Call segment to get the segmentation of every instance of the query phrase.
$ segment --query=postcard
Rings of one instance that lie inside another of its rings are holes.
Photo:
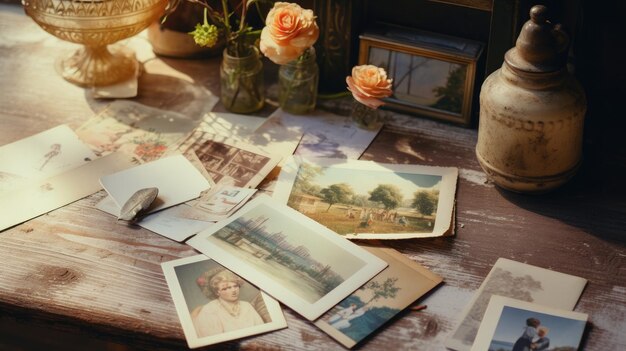
[[[279,303],[236,274],[204,255],[199,255],[162,263],[162,267],[185,337],[190,348],[195,348],[218,343],[285,328],[287,324],[281,309]]]
[[[201,198],[196,200],[190,201],[189,205],[201,211],[205,212],[205,219],[213,221],[218,221],[228,217],[246,203],[246,201],[252,197],[256,191],[256,189],[244,188],[222,184],[218,184],[205,195]]]
[[[202,162],[215,183],[227,184],[240,187],[255,188],[274,168],[280,160],[280,157],[267,154],[251,145],[237,141],[233,139],[224,139],[222,142],[213,140],[214,134],[200,131],[196,131],[184,143],[179,149],[183,153],[193,150]]]
[[[210,184],[194,166],[182,155],[174,155],[144,164],[112,174],[104,176],[99,180],[103,187],[116,203],[120,209],[134,193],[140,189],[154,187],[158,188],[158,198],[146,214],[182,203],[200,196],[201,192],[209,188]]]
[[[269,117],[265,123],[284,126],[301,132],[303,136],[295,154],[307,157],[321,157],[358,159],[368,147],[380,130],[368,130],[360,128],[348,117],[340,116],[330,113],[317,110],[312,114],[304,116],[294,115],[278,109]]]
[[[114,151],[121,150],[133,155],[145,163],[160,158],[169,150],[176,149],[196,127],[199,121],[195,121],[179,113],[154,108],[130,101],[122,100],[115,100],[107,108],[80,126],[76,131],[80,138],[92,148],[97,155],[105,155]]]
[[[499,350],[505,351],[520,350],[546,351],[551,350],[578,350],[588,318],[587,314],[552,308],[523,301],[495,295],[491,298],[471,350],[476,351]]]
[[[100,158],[68,171],[45,179],[33,181],[23,187],[13,191],[3,193],[0,199],[0,231],[71,203],[96,192],[102,188],[98,179],[104,175],[132,167],[134,163],[132,158],[122,153],[115,153],[104,157]]]
[[[317,320],[314,324],[346,347],[351,348],[381,327],[404,309],[442,282],[442,278],[393,249],[361,246],[390,265],[376,276]]]
[[[491,296],[496,295],[518,299],[559,309],[572,310],[575,306],[586,284],[586,279],[518,262],[502,258],[499,258],[471,300],[461,314],[460,323],[452,332],[445,343],[446,347],[456,350],[470,350],[475,339],[484,314]]]
[[[261,195],[248,203],[229,219],[221,221],[190,239],[187,244],[210,256],[221,264],[253,283],[309,320],[314,320],[345,298],[387,266],[384,261],[353,243],[337,235],[323,226],[294,210],[276,202],[267,196]]]
[[[141,217],[132,223],[175,241],[181,242],[214,224],[213,222],[197,218],[191,218],[194,216],[190,212],[194,213],[199,211],[185,204],[181,204]],[[107,196],[97,203],[95,207],[104,212],[114,216],[118,216],[120,209],[111,197]]]
[[[98,157],[89,149],[67,125],[60,125],[56,127],[0,147],[0,193],[13,190],[31,180],[38,180],[48,178],[85,164]]]
[[[347,238],[362,239],[402,239],[432,237],[446,235],[451,229],[458,171],[456,168],[434,167],[427,166],[388,164],[346,159],[310,158],[294,157],[282,167],[273,197],[278,201],[284,203]]]

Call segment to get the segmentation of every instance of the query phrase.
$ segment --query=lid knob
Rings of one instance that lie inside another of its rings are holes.
[[[547,18],[548,10],[546,6],[540,5],[534,5],[530,11],[530,19],[523,26],[516,42],[516,46],[508,51],[505,57],[506,62],[510,65],[520,70],[532,72],[548,72],[560,70],[564,67],[569,39],[567,35],[560,25],[553,25]]]

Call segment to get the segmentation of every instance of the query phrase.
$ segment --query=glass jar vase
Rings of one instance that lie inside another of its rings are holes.
[[[231,56],[226,48],[224,51],[222,63],[220,67],[221,99],[225,107],[230,111],[236,113],[250,113],[260,110],[264,105],[265,95],[263,71],[263,65],[257,48],[252,46],[249,50],[250,54],[242,57]]]
[[[279,102],[280,106],[284,111],[295,114],[307,114],[315,109],[318,89],[319,75],[319,70],[316,61],[315,49],[311,47],[304,52],[300,57],[286,64],[280,66],[279,71]]]
[[[352,103],[352,108],[350,114],[350,118],[361,128],[371,130],[376,130],[382,127],[382,126],[386,121],[389,117],[387,112],[382,110],[369,107],[365,105],[354,99]]]

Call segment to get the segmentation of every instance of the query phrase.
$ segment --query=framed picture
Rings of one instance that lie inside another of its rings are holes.
[[[451,122],[469,127],[472,117],[472,108],[477,61],[482,51],[482,44],[467,40],[419,31],[388,30],[380,33],[367,33],[360,36],[359,65],[371,64],[384,68],[393,80],[393,95],[385,100],[389,108]]]

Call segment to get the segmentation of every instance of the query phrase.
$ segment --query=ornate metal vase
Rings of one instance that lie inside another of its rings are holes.
[[[82,86],[97,86],[108,85],[129,79],[136,72],[137,62],[132,52],[119,48],[108,49],[107,45],[132,36],[144,29],[164,14],[168,0],[22,0],[25,11],[31,18],[47,32],[63,40],[84,45],[59,63],[62,77],[73,83]]]

